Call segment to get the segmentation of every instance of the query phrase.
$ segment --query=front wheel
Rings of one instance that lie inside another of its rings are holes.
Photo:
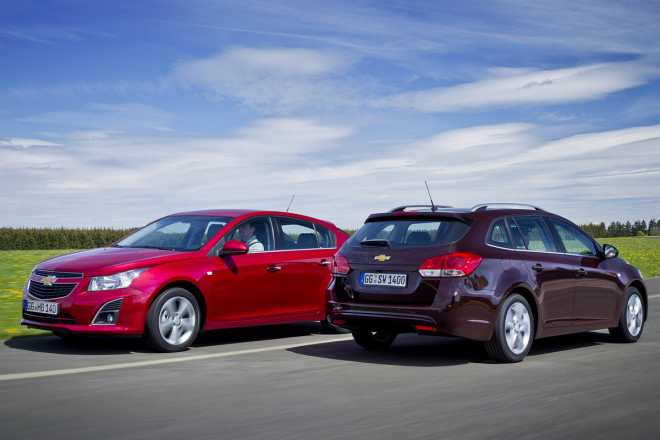
[[[619,342],[632,343],[637,341],[641,336],[644,324],[644,304],[640,293],[638,289],[632,287],[627,290],[622,302],[622,307],[619,314],[618,327],[609,328],[610,334],[615,341]]]
[[[148,313],[144,337],[145,342],[155,350],[163,352],[175,352],[182,351],[189,347],[195,339],[199,331],[200,325],[200,313],[198,304],[194,296],[188,291],[182,288],[171,288],[159,295],[151,306]]]
[[[528,302],[524,297],[518,294],[513,294],[506,298],[500,307],[492,338],[485,342],[485,347],[488,354],[491,358],[497,361],[510,363],[522,361],[531,348],[534,337],[534,320],[532,312]]]
[[[383,331],[373,331],[361,329],[352,330],[352,335],[357,344],[366,349],[371,350],[375,350],[388,348],[393,343],[397,336],[397,334]]]

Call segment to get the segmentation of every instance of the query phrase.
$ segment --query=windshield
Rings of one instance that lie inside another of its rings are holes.
[[[416,220],[397,220],[369,221],[348,240],[347,244],[354,246],[370,244],[379,246],[386,245],[397,248],[445,245],[461,239],[470,226],[458,220],[450,219]]]
[[[233,218],[205,216],[180,216],[176,215],[167,217],[152,223],[144,227],[112,246],[114,247],[147,248],[180,251],[194,251],[199,249],[222,230]]]

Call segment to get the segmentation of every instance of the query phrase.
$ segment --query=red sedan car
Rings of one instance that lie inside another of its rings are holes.
[[[88,250],[55,257],[41,262],[33,270],[23,292],[23,326],[48,330],[63,338],[94,334],[117,335],[143,335],[146,342],[156,350],[167,352],[184,350],[193,342],[200,331],[222,328],[320,320],[327,330],[337,329],[327,322],[325,290],[332,279],[330,268],[332,257],[349,236],[331,223],[300,215],[280,212],[240,210],[210,210],[175,214],[152,222],[108,247]]]

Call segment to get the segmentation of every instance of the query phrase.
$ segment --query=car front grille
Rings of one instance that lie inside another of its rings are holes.
[[[28,292],[32,296],[39,299],[54,299],[66,297],[74,290],[78,283],[60,283],[49,285],[44,284],[37,281],[31,280],[29,284]]]
[[[52,316],[23,312],[23,318],[30,321],[49,324],[60,324],[75,325],[76,322],[72,315],[63,313],[57,316]]]
[[[52,276],[59,278],[82,278],[84,273],[72,272],[57,271],[45,270],[41,270],[39,269],[34,271],[35,275],[43,277]]]

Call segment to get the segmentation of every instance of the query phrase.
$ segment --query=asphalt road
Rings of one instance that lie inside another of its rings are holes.
[[[520,364],[495,364],[488,359],[480,343],[457,339],[402,334],[388,351],[373,353],[359,348],[348,335],[322,335],[320,325],[314,323],[216,331],[201,336],[190,351],[168,355],[147,352],[138,341],[98,339],[77,344],[50,337],[8,340],[0,348],[0,438],[4,440],[41,438],[60,439],[194,438],[199,439],[396,439],[458,438],[631,439],[658,438],[660,429],[660,279],[646,280],[651,295],[648,321],[638,344],[613,344],[606,331],[537,340],[527,358]]]

